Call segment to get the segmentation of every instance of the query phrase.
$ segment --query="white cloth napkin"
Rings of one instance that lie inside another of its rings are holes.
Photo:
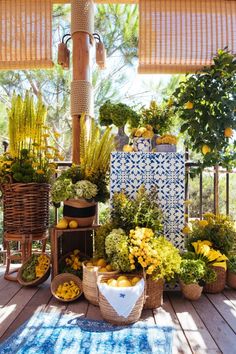
[[[142,278],[135,286],[129,287],[115,287],[109,286],[105,283],[98,283],[98,288],[101,293],[107,300],[117,313],[120,316],[124,316],[122,317],[127,318],[131,312],[135,305],[138,299],[144,291],[144,281]]]

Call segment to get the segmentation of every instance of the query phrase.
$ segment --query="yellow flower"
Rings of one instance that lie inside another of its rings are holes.
[[[204,227],[208,225],[208,221],[206,220],[199,220],[198,223],[200,227]]]
[[[45,173],[42,169],[38,169],[37,171],[36,169],[36,173],[40,175],[43,175]]]

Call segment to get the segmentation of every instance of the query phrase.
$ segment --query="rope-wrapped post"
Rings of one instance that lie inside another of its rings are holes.
[[[80,161],[80,115],[84,113],[89,116],[93,116],[93,99],[91,79],[90,52],[94,29],[94,9],[92,0],[71,0],[71,33],[73,44],[72,63],[73,61],[73,80],[71,84],[71,104],[72,126],[72,161],[78,165]]]

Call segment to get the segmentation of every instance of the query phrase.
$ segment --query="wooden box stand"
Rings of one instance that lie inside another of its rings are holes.
[[[93,257],[94,247],[94,234],[95,230],[100,226],[98,225],[94,225],[85,228],[69,229],[65,229],[61,230],[54,227],[52,228],[50,233],[51,245],[51,255],[52,271],[51,276],[52,274],[52,280],[59,272],[59,261],[62,256],[68,253],[73,251],[75,249],[79,249],[82,254],[89,257]]]

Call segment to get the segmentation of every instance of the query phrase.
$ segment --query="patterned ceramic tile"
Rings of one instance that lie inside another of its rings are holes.
[[[167,238],[171,240],[177,248],[184,249],[184,239],[181,231],[184,225],[184,190],[185,168],[184,155],[180,153],[146,153],[142,152],[130,153],[117,152],[112,154],[111,159],[111,183],[110,181],[111,196],[116,192],[123,190],[132,197],[134,197],[139,187],[143,184],[148,190],[155,186],[158,188],[158,200],[163,212],[164,222],[164,232]]]

